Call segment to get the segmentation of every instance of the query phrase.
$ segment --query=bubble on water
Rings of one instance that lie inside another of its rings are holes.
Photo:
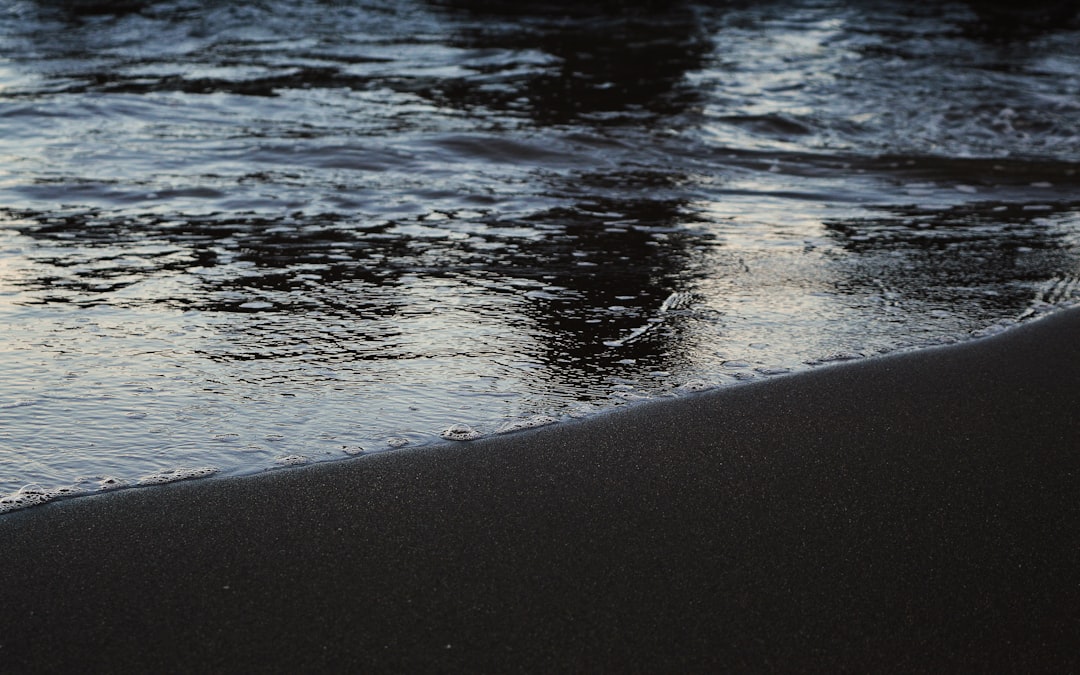
[[[549,425],[558,421],[555,417],[548,415],[535,415],[526,419],[514,420],[508,422],[499,427],[496,434],[504,434]]]
[[[33,498],[18,494],[0,497],[0,513],[7,513],[10,511],[15,511],[29,507],[34,507],[38,504],[44,503],[44,500]]]
[[[703,380],[690,380],[676,387],[676,391],[680,393],[690,393],[704,391],[713,388],[713,385]]]
[[[97,479],[97,489],[100,491],[104,491],[116,489],[126,486],[126,482],[112,476],[104,476]]]
[[[751,367],[751,364],[745,361],[735,360],[728,360],[723,363],[723,367],[730,369],[743,369]]]
[[[567,413],[571,418],[578,419],[584,418],[596,414],[600,409],[595,405],[588,403],[578,403],[567,411]]]
[[[771,366],[767,367],[763,366],[755,369],[759,374],[770,376],[792,373],[791,368]]]
[[[857,352],[835,352],[819,358],[806,361],[807,364],[813,366],[861,359],[866,357],[864,354]]]
[[[389,447],[394,448],[400,448],[405,446],[409,444],[409,439],[402,437],[391,437],[386,439],[386,443]]]
[[[12,511],[42,504],[61,498],[84,494],[86,491],[74,485],[67,485],[46,489],[37,484],[27,484],[14,493],[0,497],[0,513]]]
[[[36,485],[27,485],[14,493],[0,497],[0,513],[4,513],[45,503],[51,499],[45,491]]]
[[[357,455],[365,454],[366,450],[360,446],[342,446],[342,449],[345,454],[354,456]]]
[[[164,470],[143,476],[137,480],[136,485],[144,486],[149,485],[156,485],[209,476],[218,472],[218,469],[214,467],[198,467],[194,468],[179,468],[168,470]]]
[[[609,393],[609,398],[629,402],[633,402],[647,400],[652,397],[648,394],[643,392],[626,390],[617,390]]]
[[[444,439],[458,441],[468,441],[480,438],[483,434],[466,424],[455,424],[441,432],[440,436]]]
[[[297,466],[307,464],[311,461],[308,457],[296,454],[291,454],[275,459],[275,463],[282,466]]]
[[[1003,332],[1007,329],[1007,326],[998,324],[994,324],[984,328],[976,330],[971,333],[972,337],[977,338],[983,338],[999,334]]]

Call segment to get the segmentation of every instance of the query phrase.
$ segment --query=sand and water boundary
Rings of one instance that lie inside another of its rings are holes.
[[[1068,671],[1080,662],[1080,442],[1080,310],[1072,309],[969,343],[855,362],[509,435],[232,478],[212,478],[61,501],[1,516],[0,671],[11,672],[155,670],[173,672],[324,670],[419,672],[641,672],[841,670],[947,670]]]

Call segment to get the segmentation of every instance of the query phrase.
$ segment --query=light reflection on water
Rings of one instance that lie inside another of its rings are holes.
[[[932,9],[794,2],[738,7],[685,4],[657,13],[634,8],[556,19],[547,10],[504,15],[481,3],[377,4],[163,2],[124,14],[72,15],[45,2],[13,2],[0,27],[0,322],[0,495],[30,483],[94,487],[103,475],[129,482],[156,471],[213,465],[227,471],[254,471],[298,455],[317,460],[437,441],[441,430],[461,422],[487,433],[532,415],[576,416],[630,401],[765,377],[822,362],[950,341],[1073,302],[1079,297],[1080,72],[1073,26],[1008,40],[984,36],[972,11],[961,3]]]

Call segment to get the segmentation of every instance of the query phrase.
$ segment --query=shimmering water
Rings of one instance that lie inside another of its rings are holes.
[[[823,0],[599,7],[521,2],[398,2],[171,0],[106,11],[91,1],[6,0],[0,11],[0,494],[74,486],[70,491],[165,480],[204,466],[235,473],[429,443],[456,423],[486,434],[542,415],[559,420],[627,403],[808,368],[814,364],[969,338],[1080,300],[1080,33],[1074,21],[1002,29],[965,4],[863,3]]]

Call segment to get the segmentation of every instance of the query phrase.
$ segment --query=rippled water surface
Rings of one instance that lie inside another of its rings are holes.
[[[489,434],[512,424],[585,414],[634,401],[808,368],[813,364],[968,338],[1080,300],[1080,31],[1072,21],[1003,29],[965,4],[910,5],[806,0],[582,9],[574,5],[483,2],[363,2],[180,0],[129,4],[126,12],[103,11],[91,1],[8,0],[0,9],[0,494],[77,491],[174,478],[201,467],[234,473],[429,443],[455,423]]]

